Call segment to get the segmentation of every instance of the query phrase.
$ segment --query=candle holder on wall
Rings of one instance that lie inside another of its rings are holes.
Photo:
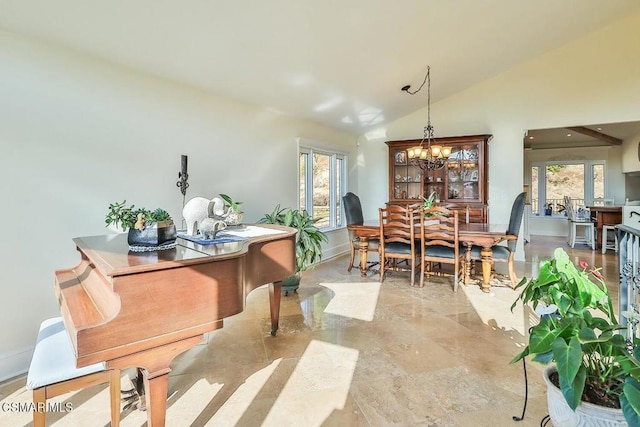
[[[178,175],[179,180],[177,181],[176,185],[180,190],[183,197],[182,203],[183,209],[185,204],[185,198],[187,189],[189,186],[188,180],[187,163],[187,155],[181,155],[181,169]],[[186,229],[186,222],[183,217],[182,222],[182,229]]]
[[[181,155],[181,170],[178,175],[179,179],[175,185],[180,188],[180,192],[182,193],[183,197],[183,207],[184,205],[184,199],[186,195],[186,191],[189,186],[188,180],[187,163],[187,159],[188,159],[186,155]]]

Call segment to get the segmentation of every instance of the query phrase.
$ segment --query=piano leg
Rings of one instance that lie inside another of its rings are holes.
[[[279,314],[281,298],[282,290],[282,282],[278,281],[270,284],[269,287],[270,315],[271,313],[271,335],[275,336],[279,327]]]
[[[148,418],[147,423],[149,427],[155,427],[157,426],[164,427],[166,419],[166,403],[168,388],[168,381],[169,373],[167,372],[152,377],[150,373],[146,370],[143,370],[144,386],[146,392],[145,396]]]
[[[107,362],[107,367],[117,367],[121,369],[126,369],[134,366],[142,368],[145,390],[145,398],[147,409],[147,427],[165,427],[166,405],[168,386],[168,376],[171,370],[170,363],[176,356],[193,347],[202,341],[203,336],[199,335],[190,338],[124,356]]]

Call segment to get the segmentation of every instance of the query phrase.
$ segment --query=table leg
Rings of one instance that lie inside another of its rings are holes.
[[[481,290],[486,293],[490,292],[491,269],[493,264],[492,255],[492,251],[491,247],[483,247],[481,251],[482,271],[482,275],[483,277],[481,286]]]
[[[367,268],[368,238],[366,237],[360,237],[359,240],[360,267],[361,277],[366,277],[367,272]]]
[[[465,255],[464,270],[464,285],[468,285],[470,281],[471,267],[471,251],[472,245],[468,244],[469,245],[466,245]]]

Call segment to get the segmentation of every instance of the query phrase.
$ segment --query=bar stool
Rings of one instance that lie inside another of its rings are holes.
[[[46,399],[99,384],[110,383],[111,414],[111,426],[115,427],[119,426],[120,418],[120,369],[106,369],[104,363],[99,363],[81,368],[76,368],[76,361],[72,345],[61,317],[57,317],[42,322],[27,377],[26,388],[33,391],[33,400],[35,408],[33,415],[33,427],[44,427],[47,408]]]
[[[607,249],[614,250],[617,254],[618,250],[618,240],[617,235],[615,231],[615,225],[603,225],[602,230],[602,254],[606,254],[605,253]],[[613,232],[614,239],[612,243],[609,242],[608,237],[608,233],[609,231]]]

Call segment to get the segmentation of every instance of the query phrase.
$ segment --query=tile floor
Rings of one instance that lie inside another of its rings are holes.
[[[520,309],[509,311],[517,293],[503,286],[495,286],[489,294],[481,293],[477,285],[461,286],[457,295],[452,292],[452,278],[435,278],[421,289],[409,287],[407,273],[390,274],[381,285],[376,275],[361,279],[359,270],[346,271],[348,257],[342,256],[324,263],[305,275],[300,290],[283,298],[278,336],[272,338],[269,333],[268,291],[263,287],[249,295],[245,312],[225,321],[225,327],[209,335],[206,342],[181,355],[175,360],[170,378],[167,417],[167,426],[522,426],[538,426],[547,409],[540,365],[529,365],[529,398],[525,420],[514,422],[512,416],[521,414],[524,397],[522,364],[510,365],[509,360],[522,349],[530,317]],[[109,426],[108,391],[105,385],[62,396],[53,400],[73,403],[72,412],[48,414],[48,422],[55,426]],[[533,236],[532,243],[525,245],[526,262],[519,262],[516,267],[519,277],[536,274],[538,262],[560,245],[574,257],[602,267],[608,283],[617,284],[617,259],[611,251],[605,256],[584,246],[571,250],[562,239]],[[31,426],[31,413],[6,411],[9,403],[30,401],[32,395],[25,390],[25,376],[0,384],[0,426]],[[122,412],[122,426],[146,426],[146,414],[133,408]],[[130,385],[131,371],[123,372],[123,389]],[[506,272],[503,264],[497,264],[498,272]],[[617,298],[617,289],[613,285],[612,297]]]

